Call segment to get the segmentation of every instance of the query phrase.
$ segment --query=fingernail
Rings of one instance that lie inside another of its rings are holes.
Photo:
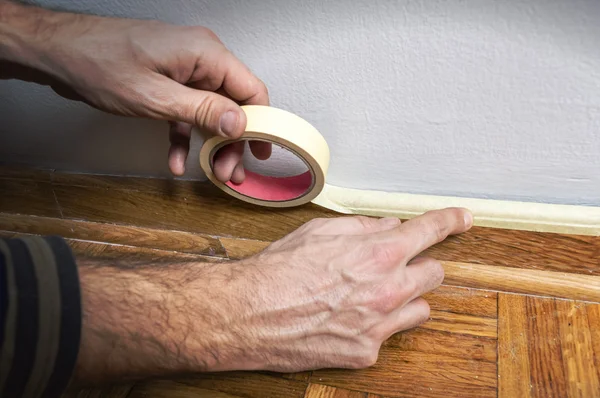
[[[465,226],[469,228],[472,226],[473,221],[473,217],[471,213],[467,211],[464,216],[464,218]]]
[[[230,137],[235,134],[239,118],[238,113],[233,111],[229,111],[221,116],[220,121],[220,129],[223,135]]]
[[[237,185],[239,185],[244,182],[245,177],[245,173],[243,165],[243,163],[238,163],[235,167],[232,173],[231,180],[231,182]]]

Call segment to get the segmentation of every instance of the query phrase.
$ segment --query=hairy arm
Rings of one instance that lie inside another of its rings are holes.
[[[85,384],[186,372],[198,372],[247,367],[243,354],[237,348],[235,320],[239,303],[234,299],[239,293],[235,282],[238,265],[234,263],[173,263],[173,261],[105,258],[84,258],[77,258],[80,276],[83,314],[81,346],[75,372],[74,383]]]
[[[243,347],[254,347],[253,335],[245,333],[238,320],[249,288],[246,283],[252,283],[253,276],[241,278],[240,273],[245,267],[236,262],[179,262],[173,259],[136,258],[133,254],[126,259],[74,256],[66,241],[57,237],[28,236],[19,238],[0,239],[0,397],[58,397],[69,384],[75,387],[179,373],[255,368],[260,366]]]

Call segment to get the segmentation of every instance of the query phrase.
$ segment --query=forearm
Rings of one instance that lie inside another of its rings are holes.
[[[232,307],[239,304],[230,302],[226,284],[228,276],[221,265],[206,263],[160,264],[152,261],[78,258],[81,285],[83,316],[81,344],[74,380],[76,384],[86,384],[175,373],[218,370],[235,356],[229,323],[233,322],[235,311]]]
[[[244,266],[237,262],[215,263],[193,262],[182,263],[169,258],[138,258],[132,253],[123,259],[74,256],[66,241],[56,237],[30,237],[0,240],[0,397],[36,396],[38,392],[48,397],[58,397],[69,383],[74,387],[184,372],[193,372],[241,369],[256,366],[240,346],[251,342],[248,337],[240,338],[244,330],[239,321],[239,316],[245,306],[246,278],[239,277]]]
[[[0,0],[0,79],[14,78],[46,84],[45,80],[40,82],[40,74],[45,74],[56,77],[56,67],[53,55],[62,50],[56,46],[59,42],[57,32],[59,28],[78,16],[73,14],[52,11],[37,7],[21,4],[7,0]]]
[[[25,6],[11,1],[4,0],[0,0],[0,60],[32,67],[36,66],[34,61],[35,55],[34,55],[38,40],[38,32],[44,11],[38,8]]]

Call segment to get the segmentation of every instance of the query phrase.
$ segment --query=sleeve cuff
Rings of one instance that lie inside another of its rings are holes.
[[[0,325],[4,331],[0,336],[0,397],[58,397],[65,390],[74,371],[80,344],[82,318],[80,285],[75,259],[66,241],[58,237],[27,237],[0,241],[0,288],[7,293],[0,297]]]

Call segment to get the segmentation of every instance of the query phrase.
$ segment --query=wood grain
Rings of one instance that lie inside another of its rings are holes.
[[[77,390],[76,389],[70,390],[62,394],[61,398],[124,398],[128,397],[133,387],[133,384],[121,384],[119,385],[108,386],[103,388],[89,388]]]
[[[478,227],[474,227],[465,234],[450,237],[441,244],[433,247],[424,253],[440,260],[517,268],[576,273],[588,275],[600,275],[600,237],[593,236],[568,235],[552,233],[544,233]]]
[[[396,334],[383,344],[377,365],[361,370],[325,369],[294,374],[232,372],[139,382],[130,392],[127,386],[81,391],[69,396],[122,398],[126,396],[202,396],[228,398],[251,397],[447,397],[451,396],[474,397],[559,397],[600,396],[600,304],[503,293],[508,292],[600,302],[600,237],[579,236],[475,227],[466,234],[450,238],[425,253],[443,261],[446,274],[445,285],[425,295],[432,309],[430,320],[418,328]],[[207,183],[161,179],[79,175],[41,170],[20,171],[0,166],[0,231],[0,236],[27,234],[57,234],[67,237],[76,255],[92,255],[120,259],[151,261],[157,263],[223,261],[251,256],[270,244],[314,217],[334,217],[340,215],[313,205],[279,210],[260,208],[233,199]]]
[[[0,211],[8,213],[29,214],[52,217],[61,217],[61,213],[53,192],[51,184],[47,182],[43,182],[32,180],[6,179],[0,179]]]
[[[600,276],[553,272],[537,270],[515,269],[515,268],[453,262],[443,262],[445,273],[444,283],[450,285],[463,286],[507,292],[581,300],[587,301],[600,302]]]
[[[260,252],[266,248],[271,242],[243,239],[222,237],[220,239],[221,244],[224,248],[227,254],[230,259],[240,259],[251,256]]]
[[[310,381],[314,383],[328,385],[345,389],[367,392],[392,397],[440,397],[445,396],[478,397],[495,396],[496,392],[497,306],[495,293],[462,288],[443,286],[425,296],[432,308],[431,319],[418,328],[395,334],[382,345],[378,361],[374,367],[355,371],[347,370],[327,369],[314,371]]]
[[[600,305],[594,304],[585,304],[588,322],[587,326],[590,332],[593,351],[596,355],[594,357],[594,364],[597,374],[598,379],[600,380]]]
[[[423,295],[423,298],[427,300],[432,310],[445,311],[460,314],[464,314],[481,317],[493,318],[497,318],[497,293],[489,291],[476,289],[442,285],[430,293]]]
[[[33,181],[46,182],[50,183],[52,179],[53,170],[47,169],[27,167],[27,166],[8,165],[0,163],[0,179],[8,179],[29,180]]]
[[[52,183],[65,217],[102,222],[126,224],[152,228],[181,230],[209,235],[250,239],[267,242],[279,239],[314,217],[334,217],[338,214],[314,205],[278,210],[256,207],[231,198],[208,183],[162,179],[82,175],[54,172],[52,176]],[[600,275],[600,237],[569,235],[475,227],[471,231],[448,239],[444,242],[430,249],[425,253],[444,261],[460,262],[593,275]],[[38,206],[19,204],[21,211],[5,210],[15,204],[0,203],[0,211],[37,215],[49,215]],[[24,169],[24,174],[34,179],[36,174]],[[232,255],[240,257],[241,253],[238,246]],[[259,246],[249,242],[251,253]],[[11,186],[10,191],[23,190],[18,187]],[[12,179],[16,172],[11,171]]]
[[[13,214],[0,213],[0,230],[14,231],[18,232],[41,235],[56,235],[68,238],[134,246],[196,254],[226,257],[225,250],[217,238],[205,235],[201,235],[178,231],[145,228],[114,224],[110,224],[45,217],[35,217]]]
[[[312,373],[311,371],[307,371],[303,372],[291,373],[279,374],[283,377],[289,379],[297,380],[301,381],[308,382]]]
[[[370,368],[359,370],[339,370],[335,369],[315,371],[311,378],[311,382],[353,390],[362,391],[392,397],[447,397],[451,396],[468,397],[496,397],[496,385],[497,381],[496,364],[490,362],[470,360],[436,354],[426,355],[422,353],[409,351],[399,352],[388,350],[381,350],[377,364]]]
[[[524,297],[526,307],[527,325],[526,333],[528,346],[531,378],[530,385],[534,397],[541,397],[564,396],[567,383],[565,375],[560,344],[559,321],[553,299],[536,299]]]
[[[380,398],[380,395],[371,394],[363,392],[354,391],[342,389],[324,385],[314,384],[310,384],[305,394],[305,398]]]
[[[276,240],[315,217],[334,214],[314,205],[271,211],[233,199],[207,184],[201,186],[181,187],[177,195],[168,195],[147,191],[110,190],[109,196],[106,189],[91,187],[69,186],[55,186],[54,190],[66,218],[84,219],[91,221],[129,224],[146,227],[180,230],[211,235],[230,236],[260,240]]]
[[[459,334],[466,334],[475,336],[496,338],[497,334],[497,323],[496,319],[473,316],[440,311],[432,310],[430,315],[430,319],[425,323],[421,325],[421,328],[442,331]]]
[[[186,386],[186,391],[194,391],[189,388],[196,388],[200,390],[214,391],[234,396],[247,397],[300,398],[304,396],[308,383],[300,381],[287,379],[279,377],[250,372],[225,372],[223,373],[217,373],[205,374],[174,379],[170,381],[173,387],[173,391],[177,391],[179,385]],[[132,394],[137,394],[136,390],[145,388],[149,391],[153,391],[148,387],[146,383],[140,383],[133,388]]]
[[[128,396],[128,398],[190,398],[195,397],[214,398],[242,398],[242,395],[235,395],[219,391],[211,390],[166,380],[154,380],[136,385]]]
[[[211,262],[228,261],[223,258],[162,250],[120,245],[110,244],[95,242],[66,239],[76,257],[86,257],[110,259],[122,259],[131,263],[135,263],[141,261],[158,266],[162,264],[171,264],[197,262]]]
[[[525,301],[522,296],[501,294],[499,297],[498,318],[499,329],[498,336],[498,391],[499,397],[520,397],[524,398],[531,397],[531,381],[527,327],[527,310]]]
[[[559,318],[559,331],[562,356],[567,383],[567,392],[569,397],[600,397],[600,380],[598,379],[593,359],[600,353],[595,354],[591,339],[591,335],[588,323],[586,308],[585,304],[563,300],[556,300],[555,304]]]
[[[497,347],[496,336],[488,338],[479,336],[473,333],[459,334],[442,330],[433,330],[425,328],[416,328],[410,330],[395,334],[384,343],[382,349],[397,352],[400,357],[402,352],[410,351],[420,353],[423,355],[436,355],[490,362],[495,364],[497,360]]]
[[[72,186],[102,188],[106,191],[120,190],[131,191],[140,191],[160,193],[164,195],[177,195],[181,187],[192,187],[197,184],[204,184],[201,182],[197,182],[186,180],[178,180],[171,178],[156,178],[142,177],[99,175],[56,171],[51,174],[51,180],[54,186]]]
[[[588,309],[592,308],[593,315],[597,310],[598,304],[586,304],[575,301],[560,300],[525,296],[500,294],[499,299],[499,348],[500,352],[498,364],[499,374],[499,397],[589,397],[600,396],[600,383],[597,369],[594,365],[594,357],[598,356],[597,346],[592,340],[593,335],[589,326]]]

